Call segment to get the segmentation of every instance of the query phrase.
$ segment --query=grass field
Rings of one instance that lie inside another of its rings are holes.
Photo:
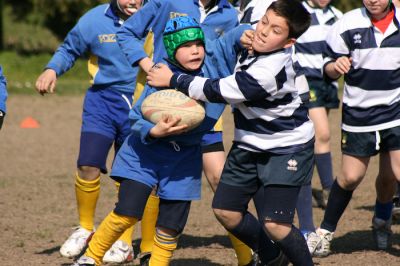
[[[51,54],[29,55],[21,55],[14,52],[2,52],[0,55],[0,65],[2,66],[4,74],[8,82],[8,90],[10,94],[31,94],[36,93],[34,87],[37,78],[41,73],[49,60],[51,59]],[[70,94],[81,94],[90,86],[89,81],[89,76],[87,70],[87,60],[81,59],[76,62],[73,68],[69,70],[66,74],[59,78],[57,84],[57,93],[61,95]]]
[[[2,266],[30,265],[69,265],[73,261],[61,257],[58,252],[61,244],[71,232],[71,228],[77,225],[77,215],[74,190],[74,174],[79,144],[79,136],[83,95],[48,96],[11,94],[8,104],[9,110],[4,126],[0,133],[0,220],[0,254]],[[387,252],[375,251],[370,227],[375,197],[374,183],[377,172],[378,159],[374,158],[370,164],[366,178],[354,194],[352,200],[340,222],[332,245],[333,254],[326,258],[314,258],[315,265],[347,265],[358,266],[381,265],[391,266],[400,265],[400,224],[393,225],[393,248]],[[236,260],[225,231],[215,218],[211,210],[212,191],[203,177],[202,200],[193,203],[188,223],[181,237],[171,266],[236,266]],[[102,178],[102,187],[96,215],[96,226],[101,220],[114,206],[116,196],[114,183],[105,174]],[[332,146],[335,176],[340,174],[340,111],[331,112]],[[233,128],[231,112],[227,110],[224,115],[224,134],[225,146],[228,150],[232,142]],[[39,129],[23,129],[19,127],[20,122],[28,116],[32,116],[41,124]],[[320,223],[323,213],[321,209],[313,208],[315,225]],[[140,236],[139,225],[134,234],[134,247],[137,251]],[[319,182],[317,176],[313,180],[314,187],[319,188]],[[113,157],[112,153],[109,158],[108,167]],[[137,260],[131,265],[139,265]]]
[[[89,84],[85,61],[80,59],[72,70],[58,80],[57,95],[38,96],[34,89],[34,82],[51,56],[47,55],[22,56],[11,52],[2,52],[0,56],[0,60],[8,81],[9,98],[8,103],[8,113],[0,135],[0,214],[0,228],[2,232],[0,247],[1,265],[69,265],[71,260],[60,257],[58,251],[62,243],[77,223],[73,176],[79,144],[79,134],[83,95]],[[394,235],[393,248],[387,252],[374,250],[370,229],[373,206],[375,198],[374,181],[377,171],[378,159],[374,158],[371,162],[366,178],[354,195],[353,199],[340,222],[332,246],[334,253],[326,258],[314,258],[315,265],[356,265],[360,266],[379,265],[400,265],[400,226],[398,222],[393,227]],[[172,266],[221,266],[236,265],[236,260],[225,231],[217,222],[211,210],[212,193],[207,183],[203,182],[201,201],[194,202],[186,229],[180,239],[179,246],[174,255]],[[102,179],[102,190],[96,213],[96,226],[113,207],[115,200],[115,188],[113,182],[105,175]],[[340,175],[340,112],[335,110],[331,112],[332,148],[335,174]],[[226,149],[230,147],[233,135],[232,114],[227,110],[224,115],[224,138]],[[23,129],[18,126],[29,115],[39,122],[40,129]],[[314,209],[314,221],[317,226],[322,218],[323,210]],[[140,230],[140,224],[134,234],[134,249],[138,249]],[[313,187],[319,187],[318,177],[313,179]],[[108,164],[110,166],[113,155],[111,153]],[[137,259],[130,265],[137,265]]]

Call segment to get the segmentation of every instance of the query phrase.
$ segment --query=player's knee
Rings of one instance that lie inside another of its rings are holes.
[[[213,191],[214,192],[215,192],[218,186],[219,181],[220,179],[220,175],[218,175],[208,172],[209,173],[205,173],[207,179]]]
[[[240,222],[242,218],[242,216],[240,213],[236,212],[219,209],[215,209],[215,207],[213,210],[215,215],[218,220],[226,229],[230,230],[236,227]]]
[[[94,180],[100,176],[100,169],[96,167],[88,166],[79,166],[78,169],[78,173],[79,177],[85,180]]]
[[[320,134],[316,135],[316,145],[325,145],[329,144],[330,140],[330,135],[329,131],[325,131],[327,132],[320,132]]]
[[[157,228],[158,232],[164,235],[168,235],[169,236],[174,237],[178,236],[181,232],[179,232],[175,229],[169,228],[158,226]]]
[[[283,223],[272,221],[265,221],[264,224],[268,234],[272,240],[277,241],[281,240],[287,236],[291,229],[291,224]]]
[[[344,171],[343,174],[343,176],[337,178],[338,183],[340,186],[342,188],[346,190],[354,190],[361,182],[363,178],[363,176],[361,176],[355,173],[351,173],[351,171]]]

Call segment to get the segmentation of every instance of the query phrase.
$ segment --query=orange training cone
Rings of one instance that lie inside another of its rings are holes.
[[[20,128],[39,128],[40,126],[37,120],[33,119],[33,118],[29,116],[22,120],[22,122],[20,124]]]

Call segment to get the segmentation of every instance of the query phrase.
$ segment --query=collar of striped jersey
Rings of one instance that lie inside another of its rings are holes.
[[[330,5],[329,3],[325,8],[319,8],[321,7],[311,5],[310,1],[306,0],[308,1],[304,1],[310,8],[315,9],[320,9],[325,13],[331,10]]]
[[[239,56],[239,61],[240,63],[247,59],[248,58],[254,58],[262,56],[266,56],[277,53],[285,51],[285,48],[281,48],[276,50],[268,52],[261,52],[253,51],[253,54],[249,54],[249,51],[247,50],[243,50]]]
[[[266,56],[277,53],[282,52],[286,49],[285,48],[282,48],[268,52],[260,52],[254,51],[253,56],[257,57],[262,56]]]
[[[393,5],[391,0],[389,2],[389,4],[385,10],[389,10],[389,12],[388,12],[389,14],[390,10],[394,10],[395,13],[394,18],[396,18],[396,6],[395,8],[394,3]],[[365,8],[366,13],[371,20],[372,20],[372,18],[371,14],[367,8],[363,5],[364,10]]]

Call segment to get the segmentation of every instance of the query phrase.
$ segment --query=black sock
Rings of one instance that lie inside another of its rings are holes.
[[[320,179],[321,185],[323,189],[330,189],[334,181],[333,176],[332,163],[331,154],[332,153],[328,152],[327,153],[317,154],[315,154],[315,163]]]
[[[336,180],[335,180],[331,187],[331,191],[329,195],[327,207],[325,211],[324,218],[321,224],[321,228],[333,232],[335,231],[340,218],[344,212],[352,197],[353,191],[345,190],[339,186]]]
[[[304,237],[301,233],[296,227],[292,226],[292,230],[290,232],[283,240],[276,242],[279,247],[280,247],[291,263],[295,266],[307,266],[314,265]]]
[[[311,184],[307,184],[302,186],[299,192],[298,198],[296,206],[297,215],[298,215],[299,226],[302,233],[310,232],[315,231],[315,228],[313,220],[312,199],[312,191]]]
[[[253,197],[253,200],[257,214],[259,220],[262,220],[262,215],[264,204],[264,188],[265,187],[261,186]]]
[[[251,248],[255,252],[259,255],[260,260],[265,264],[274,259],[279,255],[279,249],[277,245],[272,242],[266,234],[258,220],[250,213],[248,212],[244,214],[243,218],[239,224],[233,229],[229,231],[235,236]]]

